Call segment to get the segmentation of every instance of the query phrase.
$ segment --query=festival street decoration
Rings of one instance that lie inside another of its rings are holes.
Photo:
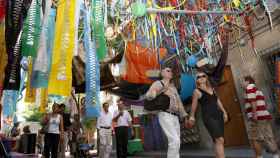
[[[255,10],[261,10],[268,21],[269,28],[273,31],[272,4],[279,5],[275,0],[154,0],[59,0],[30,0],[28,4],[23,0],[0,0],[0,96],[3,89],[6,102],[4,107],[4,111],[8,117],[13,117],[17,99],[23,99],[27,102],[36,103],[40,99],[40,111],[45,112],[48,97],[52,95],[56,98],[70,97],[73,86],[79,86],[80,92],[85,94],[85,117],[91,118],[99,116],[101,108],[100,93],[101,72],[105,70],[100,65],[106,65],[106,70],[110,70],[111,65],[120,64],[120,75],[117,81],[111,74],[111,81],[117,83],[106,90],[125,98],[139,101],[151,83],[159,77],[161,67],[168,64],[176,68],[175,76],[182,89],[180,95],[183,100],[187,100],[191,96],[195,86],[194,74],[199,69],[205,69],[215,87],[219,85],[228,56],[229,41],[232,39],[239,42],[242,35],[248,35],[252,49],[257,55],[255,40],[254,27],[258,18]],[[40,97],[36,97],[36,92],[40,88]],[[76,68],[82,66],[85,68]]]

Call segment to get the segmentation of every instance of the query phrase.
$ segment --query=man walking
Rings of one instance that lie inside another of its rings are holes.
[[[99,135],[100,144],[99,145],[99,158],[109,158],[110,156],[111,151],[112,147],[112,129],[111,129],[113,117],[111,113],[109,111],[109,105],[106,101],[103,105],[103,110],[100,115],[97,121],[97,127]]]
[[[117,124],[115,130],[116,136],[117,154],[117,158],[126,158],[127,154],[128,136],[128,129],[129,125],[131,128],[132,124],[132,120],[131,116],[127,110],[125,110],[124,104],[122,100],[118,99],[120,100],[117,101],[118,109],[114,114],[114,117],[113,122],[114,120]],[[133,130],[131,130],[133,136]]]
[[[245,78],[244,76],[243,86],[245,90],[245,107],[246,113],[248,120],[248,124],[249,128],[248,132],[248,136],[252,146],[255,152],[256,158],[263,158],[262,154],[262,150],[263,146],[267,147],[267,151],[273,155],[273,158],[279,158],[278,151],[279,151],[274,137],[271,125],[271,121],[272,117],[270,113],[268,112],[267,107],[263,93],[259,90],[258,89],[255,84],[255,80],[250,76],[246,76]]]

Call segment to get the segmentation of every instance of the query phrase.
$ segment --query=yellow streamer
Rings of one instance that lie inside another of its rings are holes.
[[[40,102],[39,111],[43,113],[47,112],[46,111],[46,109],[48,102],[48,90],[46,88],[42,88],[40,91]]]
[[[239,1],[241,0],[233,0],[233,2],[235,6],[235,7],[239,7],[241,2]]]
[[[27,84],[26,89],[25,100],[23,101],[31,103],[35,103],[36,99],[36,89],[31,87],[31,83],[32,67],[32,59],[30,56],[28,59],[28,65],[29,63],[28,69]]]
[[[0,67],[0,87],[3,87],[3,85],[5,74],[5,69],[8,59],[6,51],[5,36],[5,20],[1,21],[3,22],[0,22],[0,64],[1,62]]]
[[[65,96],[70,96],[71,92],[72,84],[72,58],[74,53],[75,37],[75,8],[76,0],[67,0],[59,5],[58,6],[57,11],[57,15],[55,31],[55,36],[53,52],[52,61],[48,91],[49,95],[50,94]]]

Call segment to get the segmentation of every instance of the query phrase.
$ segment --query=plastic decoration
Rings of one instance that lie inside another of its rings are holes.
[[[2,93],[5,76],[5,68],[7,64],[8,59],[6,51],[5,34],[5,20],[1,20],[3,21],[0,21],[0,64],[1,62],[0,67],[0,101],[1,99]]]
[[[22,37],[22,55],[25,56],[29,56],[36,57],[37,53],[41,29],[41,0],[32,0],[31,6],[30,6],[26,20],[24,21]]]
[[[193,67],[195,67],[197,62],[197,58],[193,55],[192,55],[188,57],[187,62],[188,66]]]
[[[5,1],[7,0],[0,0],[0,22],[2,22],[5,17],[6,7],[6,2]]]
[[[86,95],[85,99],[86,113],[86,117],[92,118],[93,117],[98,117],[100,114],[100,110],[101,110],[99,98],[100,98],[100,80],[99,63],[97,57],[97,50],[95,46],[95,40],[91,38],[91,29],[90,25],[91,13],[89,10],[84,10],[85,13],[84,18],[84,37],[83,41],[86,54]]]
[[[141,17],[145,15],[146,13],[146,6],[145,4],[140,2],[135,2],[137,3],[133,3],[131,6],[131,9],[133,16],[137,17]]]
[[[10,127],[11,127],[12,124],[11,124],[14,119],[15,114],[16,110],[16,106],[18,97],[18,91],[14,90],[4,90],[3,95],[3,115],[4,129]]]
[[[72,59],[74,51],[75,27],[75,7],[76,1],[72,0],[70,1],[64,1],[63,3],[59,3],[57,10],[56,22],[55,31],[55,35],[53,51],[52,60],[52,64],[50,74],[48,90],[49,94],[65,96],[69,96],[71,94],[72,84]]]
[[[195,80],[193,76],[186,74],[182,74],[181,77],[180,81],[181,85],[181,89],[180,94],[181,99],[184,100],[191,96],[192,96],[194,90],[196,86]]]
[[[49,1],[46,1],[46,6],[45,13],[43,19],[42,30],[40,38],[40,42],[36,59],[34,61],[34,65],[32,74],[31,83],[32,87],[39,88],[47,88],[48,86],[50,67],[51,69],[51,60],[53,48],[54,33],[55,21],[56,13],[56,9],[51,8],[51,0],[47,0]]]
[[[28,63],[27,78],[26,91],[25,96],[25,100],[23,101],[31,103],[35,103],[36,99],[36,89],[32,88],[31,85],[31,78],[32,68],[33,66],[31,58],[29,56]]]
[[[96,48],[99,61],[100,60],[104,59],[106,55],[107,51],[106,41],[105,36],[104,18],[103,9],[103,0],[92,0],[92,4],[93,4],[92,9],[93,17],[92,15],[93,30],[94,34],[93,35],[93,39],[94,37],[96,44]]]
[[[42,88],[41,90],[40,88],[40,102],[39,111],[43,113],[46,112],[46,108],[48,104],[48,92],[46,88]]]

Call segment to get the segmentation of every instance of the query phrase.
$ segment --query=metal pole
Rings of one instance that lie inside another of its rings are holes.
[[[240,14],[241,12],[225,11],[199,11],[183,10],[173,10],[159,9],[151,8],[147,8],[147,13],[160,13],[167,14],[171,13],[180,14]]]

